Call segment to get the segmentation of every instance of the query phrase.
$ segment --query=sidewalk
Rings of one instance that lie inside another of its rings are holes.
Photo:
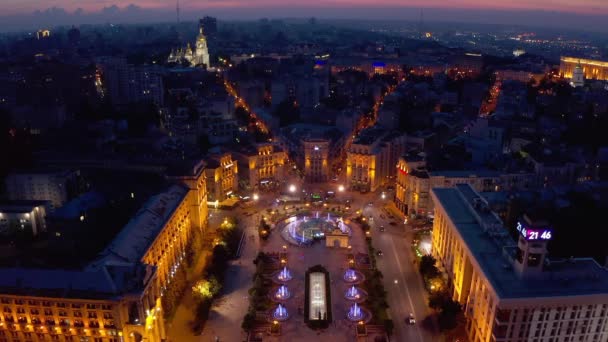
[[[259,244],[257,235],[256,226],[251,224],[252,217],[247,217],[241,224],[245,233],[245,239],[242,249],[240,258],[230,262],[224,282],[225,286],[222,290],[223,295],[214,301],[209,317],[202,334],[196,337],[196,341],[211,342],[215,342],[215,336],[219,337],[221,341],[226,341],[235,342],[244,341],[246,337],[241,327],[242,320],[248,309],[249,304],[248,291],[252,285],[251,278],[255,271],[253,261],[257,254]],[[250,239],[250,235],[254,235],[254,240]],[[188,342],[192,340],[175,340]]]
[[[197,263],[194,267],[188,278],[189,285],[187,287],[185,293],[180,302],[172,319],[168,322],[166,328],[168,341],[175,342],[181,342],[200,341],[200,337],[193,335],[192,329],[192,325],[194,317],[195,301],[192,294],[191,287],[200,278],[205,267],[207,258],[210,252],[206,251],[203,251],[197,261]]]

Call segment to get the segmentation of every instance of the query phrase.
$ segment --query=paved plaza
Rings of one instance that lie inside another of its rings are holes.
[[[269,253],[282,252],[283,246],[287,245],[288,265],[293,277],[287,284],[293,296],[284,303],[291,317],[282,323],[281,336],[271,336],[265,333],[263,337],[264,341],[373,341],[373,337],[357,340],[353,324],[345,317],[351,303],[343,297],[348,286],[342,278],[348,264],[347,254],[368,253],[363,233],[356,223],[350,222],[352,234],[350,241],[353,250],[325,247],[325,240],[320,240],[307,247],[294,246],[283,239],[279,231],[274,230],[267,241],[259,241],[257,229],[261,215],[266,215],[266,208],[278,208],[269,193],[251,207],[213,211],[216,219],[231,216],[237,217],[246,237],[240,258],[231,262],[226,277],[222,296],[215,301],[203,333],[199,336],[194,336],[185,324],[171,328],[169,336],[172,342],[206,341],[215,342],[217,337],[222,341],[246,341],[246,335],[240,327],[249,305],[248,289],[253,286],[252,277],[255,272],[254,259],[260,250]],[[381,215],[389,202],[375,199],[376,194],[365,195],[346,193],[342,197],[352,199],[352,209],[349,215],[353,217],[355,209],[364,209],[364,215],[375,217],[376,222],[372,224],[373,246],[384,251],[384,256],[378,258],[378,266],[384,275],[384,286],[388,292],[389,312],[395,324],[395,331],[391,341],[442,341],[441,337],[430,328],[419,325],[409,326],[403,323],[410,311],[414,313],[420,323],[430,312],[426,306],[426,294],[411,258],[407,230],[401,223],[397,226],[389,226],[389,219],[382,219]],[[330,274],[331,301],[333,320],[329,328],[321,332],[310,329],[305,325],[303,316],[305,271],[310,267],[318,264],[324,266]],[[177,315],[186,316],[192,309],[180,306]],[[379,233],[377,227],[380,223],[386,226],[386,232]]]

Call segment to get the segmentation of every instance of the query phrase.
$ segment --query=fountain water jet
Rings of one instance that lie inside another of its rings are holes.
[[[276,300],[277,299],[280,300],[284,300],[290,298],[291,294],[286,285],[281,285],[277,290],[274,296]]]
[[[285,266],[280,272],[277,277],[278,280],[281,281],[288,281],[292,279],[292,277],[291,273],[286,266]]]
[[[360,306],[356,303],[351,306],[347,315],[347,318],[352,321],[360,321],[364,318],[365,318],[364,312],[362,311]]]
[[[278,305],[275,309],[272,314],[273,318],[278,321],[284,321],[288,319],[289,317],[289,315],[286,309],[282,304],[278,304]]]

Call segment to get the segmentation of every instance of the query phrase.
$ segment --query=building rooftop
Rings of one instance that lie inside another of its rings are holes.
[[[0,213],[16,213],[31,212],[34,208],[48,204],[48,201],[32,200],[8,200],[6,201],[0,201]]]
[[[445,170],[441,171],[433,171],[429,172],[430,176],[433,177],[459,178],[473,178],[471,177],[483,178],[500,177],[501,172],[490,170]]]
[[[545,265],[544,270],[538,277],[520,278],[512,268],[513,254],[516,248],[516,243],[507,233],[497,215],[487,209],[487,202],[468,185],[460,184],[453,188],[434,188],[432,192],[446,212],[473,258],[472,262],[477,264],[499,296],[504,299],[541,297],[574,296],[597,294],[608,294],[608,271],[590,258],[562,260],[549,262]]]
[[[144,253],[154,241],[168,220],[169,220],[176,209],[188,193],[188,189],[180,185],[174,185],[165,192],[150,198],[125,227],[121,231],[105,250],[101,253],[100,258],[92,263],[92,265],[100,264],[105,264],[112,261],[123,261],[135,263],[140,261]]]
[[[389,132],[387,129],[377,126],[372,126],[361,131],[358,136],[354,139],[353,144],[367,145],[371,145],[385,136]]]
[[[52,270],[13,268],[0,268],[0,289],[2,293],[48,297],[65,298],[111,299],[123,294],[140,291],[148,283],[155,271],[155,267],[141,264],[129,265],[107,265],[90,269],[73,271],[56,269]]]

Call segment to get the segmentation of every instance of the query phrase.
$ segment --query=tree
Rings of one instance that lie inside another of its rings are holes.
[[[430,278],[436,276],[439,272],[436,266],[435,267],[436,261],[436,260],[433,256],[429,255],[425,255],[421,258],[419,266],[419,271],[422,276],[426,278]]]

